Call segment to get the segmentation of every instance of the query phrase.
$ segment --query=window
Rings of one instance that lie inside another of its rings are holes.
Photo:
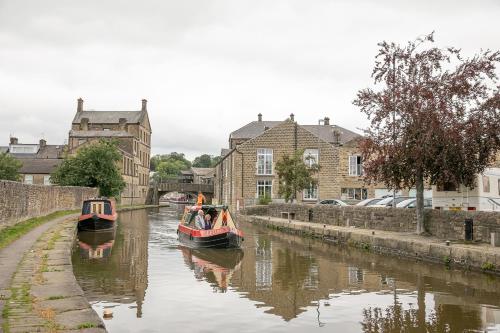
[[[264,148],[260,148],[258,149],[257,150],[257,174],[262,175],[272,175],[273,155],[273,151],[272,149]]]
[[[367,199],[368,195],[367,190],[366,188],[342,188],[341,191],[341,195],[344,200],[348,199],[361,200]]]
[[[103,128],[103,131],[110,131],[110,128]]]
[[[25,175],[24,179],[24,183],[29,184],[33,184],[33,175]]]
[[[303,193],[303,199],[306,200],[317,200],[318,198],[318,189],[317,184],[310,184],[310,186],[309,188],[304,190]]]
[[[490,181],[488,176],[484,176],[482,177],[483,187],[483,192],[488,193],[490,192]]]
[[[362,161],[362,157],[358,155],[352,155],[354,156],[349,156],[349,175],[352,176],[359,176],[363,175]]]
[[[312,167],[313,165],[318,164],[319,158],[319,153],[318,149],[306,149],[304,152],[304,162],[308,167]]]
[[[43,179],[43,184],[46,185],[51,185],[50,179],[50,175],[45,175]]]
[[[456,191],[458,190],[456,184],[452,182],[446,182],[442,183],[442,182],[437,184],[437,191]]]
[[[257,183],[257,194],[258,198],[267,197],[271,198],[272,196],[272,180],[258,180]]]

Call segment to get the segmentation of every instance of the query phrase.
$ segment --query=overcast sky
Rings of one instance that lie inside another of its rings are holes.
[[[221,147],[226,147],[230,132],[257,118],[259,111],[265,120],[284,120],[292,112],[300,124],[316,124],[319,118],[329,116],[334,124],[353,130],[367,125],[367,119],[351,104],[357,91],[372,84],[371,73],[378,42],[383,40],[403,42],[433,31],[439,45],[460,47],[469,56],[481,48],[500,49],[500,0],[460,1],[379,1],[329,1],[229,0],[223,1],[191,0],[125,1],[121,0],[49,1],[0,0],[0,145],[7,145],[10,134],[17,136],[22,143],[32,143],[43,137],[51,144],[65,143],[76,109],[76,99],[82,96],[86,110],[139,110],[142,98],[148,99],[148,109],[152,125],[153,153],[184,152],[190,158],[202,153],[218,154]]]

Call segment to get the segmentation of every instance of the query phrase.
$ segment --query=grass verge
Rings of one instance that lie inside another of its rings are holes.
[[[40,225],[53,219],[61,217],[75,213],[80,210],[65,210],[52,213],[44,216],[32,218],[18,223],[0,230],[0,249],[8,245],[12,242],[19,238],[34,228]]]

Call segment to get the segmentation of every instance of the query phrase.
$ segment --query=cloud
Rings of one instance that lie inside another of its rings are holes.
[[[9,134],[17,135],[21,142],[36,142],[43,134],[50,143],[63,143],[67,138],[78,97],[84,97],[86,109],[107,110],[138,110],[141,98],[147,98],[153,130],[153,153],[183,151],[191,158],[202,153],[218,154],[221,147],[226,147],[229,133],[256,118],[257,113],[262,113],[265,119],[282,120],[293,112],[300,124],[313,124],[328,115],[334,123],[352,130],[367,125],[367,120],[351,103],[359,89],[372,85],[370,75],[379,40],[389,40],[401,43],[434,30],[439,45],[454,45],[470,55],[481,48],[500,49],[496,24],[500,6],[496,1],[418,1],[279,1],[96,1],[74,2],[48,0],[44,1],[0,0],[0,137],[0,145],[7,144]]]

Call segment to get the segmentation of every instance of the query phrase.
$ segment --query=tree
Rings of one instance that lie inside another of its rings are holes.
[[[279,180],[279,195],[283,197],[286,202],[293,201],[296,197],[297,190],[298,192],[316,185],[317,181],[313,177],[314,174],[319,171],[319,164],[313,164],[309,166],[304,163],[303,151],[297,151],[291,156],[287,154],[282,156],[281,159],[276,162],[276,170]]]
[[[191,162],[186,159],[184,153],[171,152],[173,153],[162,155],[158,155],[154,156],[151,160],[151,166],[154,162],[154,171],[156,171],[155,177],[158,179],[162,179],[173,178],[177,177],[180,171],[189,169],[191,166]]]
[[[218,163],[221,158],[220,156],[214,156],[206,154],[204,154],[197,157],[193,160],[192,166],[195,167],[208,168],[213,167]]]
[[[424,221],[423,196],[425,179],[432,184],[462,184],[473,189],[477,173],[481,173],[492,161],[500,146],[499,132],[500,122],[500,93],[498,89],[498,80],[495,70],[500,58],[500,52],[485,51],[468,59],[462,58],[460,50],[453,48],[444,49],[427,46],[434,42],[433,33],[403,46],[385,42],[379,44],[380,48],[372,75],[374,82],[380,89],[364,89],[359,91],[354,103],[372,122],[361,145],[365,172],[368,181],[382,182],[392,189],[411,188],[415,185],[417,192],[417,233],[423,232]]]
[[[66,186],[77,186],[98,187],[100,196],[118,196],[125,186],[124,182],[117,164],[123,159],[117,147],[117,142],[104,141],[81,148],[76,155],[65,158],[63,162],[54,172],[51,176],[51,181],[55,184]]]
[[[10,155],[6,153],[0,153],[0,180],[6,180],[17,181],[20,179],[19,172],[18,172],[22,165],[21,162]]]

